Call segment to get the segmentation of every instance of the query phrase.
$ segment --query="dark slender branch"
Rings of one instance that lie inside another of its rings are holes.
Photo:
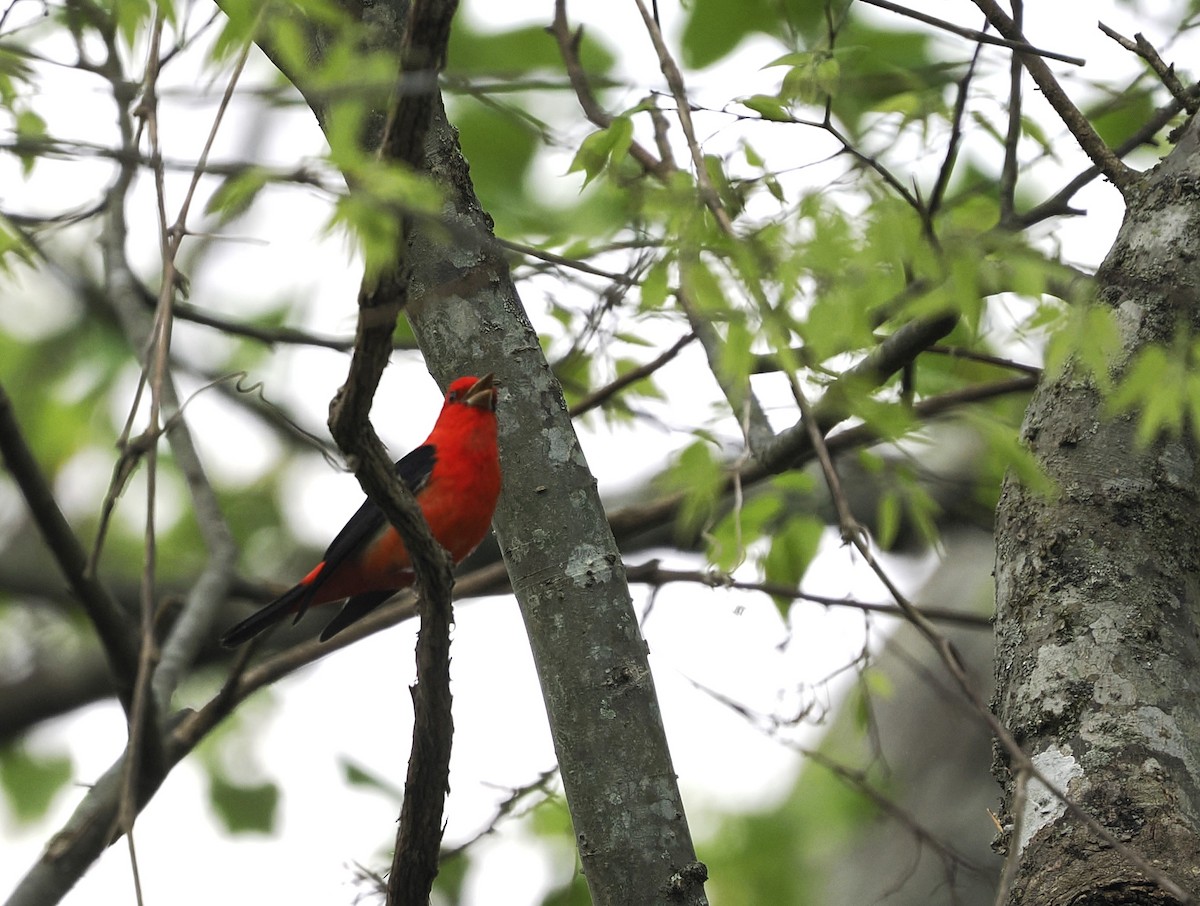
[[[572,407],[570,413],[573,418],[604,404],[609,399],[632,384],[653,374],[676,357],[683,348],[697,338],[693,332],[682,337],[662,354],[649,362],[630,371],[606,385],[587,395]]]
[[[600,269],[579,260],[565,257],[516,241],[497,238],[496,243],[506,249],[523,255],[599,277],[612,282],[630,286],[638,285],[638,280],[625,274],[620,274]]]
[[[993,398],[1030,391],[1038,384],[1037,376],[1025,376],[1007,380],[973,385],[918,401],[910,408],[916,420],[931,420],[963,406]],[[681,492],[668,495],[647,504],[634,504],[609,512],[609,522],[618,541],[626,540],[652,528],[668,524],[676,518],[685,495]],[[788,456],[782,456],[768,464],[753,459],[728,475],[720,493],[727,493],[733,486],[735,478],[745,487],[787,470],[801,467],[812,459],[812,450],[804,445],[804,435],[800,434]],[[867,446],[880,441],[877,432],[868,424],[859,425],[827,435],[826,445],[835,454]],[[821,407],[819,402],[816,407],[819,420]]]
[[[1022,78],[1023,68],[1019,56],[1014,53],[1010,62],[1008,112],[1008,124],[1004,146],[1005,151],[999,186],[1000,223],[1005,224],[1012,218],[1015,208],[1015,198],[1019,164],[1018,152],[1022,133]],[[1024,0],[1012,0],[1014,25],[1018,30],[1023,27]]]
[[[781,598],[807,601],[827,607],[841,607],[905,619],[905,613],[893,604],[870,602],[812,594],[780,583],[739,581],[728,576],[707,571],[690,571],[665,569],[658,560],[652,560],[644,563],[626,566],[629,582],[650,585],[657,588],[670,583],[687,583],[703,585],[715,589],[728,589],[758,592]],[[964,625],[969,627],[991,630],[991,617],[945,608],[922,607],[917,609],[930,620]]]
[[[280,344],[302,345],[341,351],[347,351],[353,348],[353,339],[329,337],[285,326],[275,327],[264,327],[215,315],[188,303],[178,302],[174,305],[176,318],[216,329],[228,335],[239,336],[259,341],[269,346]]]
[[[847,417],[847,399],[864,387],[878,386],[893,374],[913,361],[919,353],[952,331],[957,322],[957,316],[947,315],[941,317],[908,322],[875,348],[856,365],[844,372],[812,409],[817,429],[824,433]],[[767,471],[777,471],[791,463],[797,454],[811,452],[811,437],[804,419],[780,432],[769,446],[755,454]]]
[[[861,151],[833,124],[831,101],[827,101],[822,122],[815,124],[842,144],[841,152],[848,155],[880,176],[888,186],[924,219],[926,215],[924,203],[876,158]]]
[[[998,37],[976,30],[959,26],[946,20],[885,0],[858,0],[864,4],[888,10],[963,37],[975,42],[1004,47],[1023,53],[1055,60],[1078,66],[1086,65],[1086,61],[1081,58],[1035,47],[1022,38]]]
[[[1021,60],[1043,94],[1088,156],[1122,194],[1126,194],[1139,179],[1139,174],[1123,162],[1104,141],[1087,118],[1069,98],[1043,58],[1029,52],[1022,52]],[[1021,30],[994,0],[973,0],[995,29],[1011,41],[1025,43]]]
[[[983,46],[977,43],[966,72],[958,82],[955,104],[951,119],[951,130],[947,143],[946,151],[924,212],[926,234],[933,240],[936,236],[933,226],[935,216],[942,204],[956,162],[962,134],[962,128],[969,91]]]
[[[1098,166],[1093,165],[1076,176],[1050,198],[1023,214],[1014,216],[1010,222],[1001,224],[1015,231],[1022,230],[1051,217],[1063,215],[1079,214],[1084,212],[1069,207],[1070,199],[1083,188],[1103,173]],[[1173,100],[1156,110],[1149,120],[1124,142],[1116,147],[1115,152],[1119,157],[1124,157],[1151,140],[1186,108],[1178,101]],[[1200,99],[1200,83],[1191,86],[1187,93],[1192,99]]]
[[[1196,99],[1184,86],[1175,72],[1174,65],[1167,65],[1152,44],[1148,41],[1142,33],[1135,33],[1133,40],[1123,36],[1100,21],[1097,26],[1103,33],[1124,48],[1138,55],[1148,64],[1175,100],[1187,110],[1189,114],[1195,114],[1199,106]]]
[[[436,874],[452,737],[449,676],[452,570],[448,555],[434,539],[411,493],[402,486],[369,420],[370,407],[383,370],[388,361],[397,318],[408,297],[407,239],[411,226],[405,216],[394,262],[383,273],[366,275],[360,292],[358,328],[348,378],[330,405],[330,429],[368,496],[376,501],[406,543],[421,592],[421,625],[417,645],[417,684],[412,690],[414,709],[413,741],[388,890],[388,904],[426,904]],[[379,152],[381,158],[420,172],[425,162],[424,144],[437,94],[436,78],[429,77],[442,67],[457,0],[414,0],[409,10],[400,53],[401,87],[389,111]]]
[[[50,487],[25,440],[16,419],[11,399],[0,384],[0,451],[6,467],[15,480],[47,545],[67,581],[95,628],[117,685],[117,695],[127,710],[131,705],[134,680],[137,674],[138,657],[132,626],[125,612],[96,578],[87,571],[87,555],[58,506]]]

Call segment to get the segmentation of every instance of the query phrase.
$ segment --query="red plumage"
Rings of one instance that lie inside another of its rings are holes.
[[[492,373],[482,378],[460,377],[450,385],[440,414],[427,440],[396,463],[397,474],[414,495],[433,535],[458,563],[471,553],[487,534],[500,489],[496,417],[497,391]],[[294,612],[297,620],[309,606],[349,600],[320,635],[323,641],[364,615],[414,581],[409,555],[402,539],[375,504],[367,499],[332,541],[321,562],[294,587],[224,633],[220,642],[227,647],[236,647]]]

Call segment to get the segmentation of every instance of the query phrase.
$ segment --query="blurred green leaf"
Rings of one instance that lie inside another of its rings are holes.
[[[737,48],[745,38],[756,32],[774,36],[790,43],[797,34],[813,36],[823,23],[822,5],[804,0],[785,0],[779,3],[772,0],[694,0],[686,6],[688,16],[681,39],[682,58],[687,67],[701,68],[714,64]]]
[[[248,167],[239,173],[226,177],[213,193],[205,207],[205,213],[219,215],[218,221],[224,224],[246,212],[269,180],[269,174],[265,169],[257,167]]]
[[[452,30],[447,55],[449,75],[476,77],[486,75],[513,77],[539,70],[560,73],[564,64],[556,42],[544,27],[531,25],[498,31],[481,31],[474,29],[464,17],[458,17]],[[615,55],[602,41],[602,36],[586,28],[582,33],[578,53],[582,66],[592,79],[607,73],[615,63]]]
[[[209,798],[215,813],[227,831],[234,834],[251,833],[270,833],[274,828],[280,795],[278,787],[273,783],[245,785],[232,782],[215,769],[209,771]]]
[[[19,823],[31,823],[43,817],[56,796],[72,778],[72,762],[68,755],[37,755],[31,752],[21,743],[0,747],[0,783],[14,816]]]
[[[720,491],[725,481],[725,468],[714,454],[710,442],[703,440],[698,440],[683,449],[664,475],[664,482],[668,488],[683,492],[684,498],[678,514],[678,523],[682,531],[692,534],[710,519]]]
[[[47,128],[45,120],[31,108],[24,108],[17,112],[15,123],[17,136],[20,141],[35,144],[47,138]],[[28,177],[34,169],[38,156],[37,151],[21,151],[19,155],[22,167],[22,175]]]
[[[770,583],[777,583],[790,588],[797,587],[816,553],[826,525],[820,520],[810,515],[798,515],[790,518],[771,536],[769,549],[761,561],[765,580]],[[784,614],[793,602],[789,597],[776,597],[776,605]]]
[[[349,785],[368,789],[382,794],[389,799],[397,803],[403,802],[403,788],[390,780],[372,771],[346,756],[341,756],[338,761],[345,779]]]
[[[568,169],[568,173],[583,171],[585,175],[585,186],[602,173],[613,161],[622,161],[632,142],[633,128],[631,119],[626,116],[619,116],[614,118],[610,125],[587,136],[581,144]]]

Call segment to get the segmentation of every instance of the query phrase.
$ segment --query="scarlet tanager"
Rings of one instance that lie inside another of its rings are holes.
[[[440,414],[427,440],[394,464],[399,477],[415,497],[435,539],[460,563],[476,548],[488,532],[501,484],[497,445],[496,405],[498,397],[493,373],[480,378],[461,376],[450,385]],[[238,646],[294,612],[297,620],[309,606],[348,600],[319,636],[322,642],[359,619],[400,590],[411,585],[415,578],[404,542],[375,503],[367,499],[329,545],[320,564],[291,589],[227,631],[220,640],[227,647]]]

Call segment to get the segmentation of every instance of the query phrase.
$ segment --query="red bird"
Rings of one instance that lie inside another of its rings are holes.
[[[497,445],[496,405],[498,397],[493,373],[480,378],[460,377],[450,385],[440,414],[427,440],[395,464],[397,474],[416,499],[435,539],[450,553],[456,565],[468,556],[487,535],[501,484]],[[297,620],[309,606],[348,600],[319,637],[325,640],[367,614],[399,590],[410,586],[415,579],[404,542],[375,503],[367,499],[330,544],[321,563],[291,589],[227,631],[220,640],[227,647],[238,646],[294,612]]]

